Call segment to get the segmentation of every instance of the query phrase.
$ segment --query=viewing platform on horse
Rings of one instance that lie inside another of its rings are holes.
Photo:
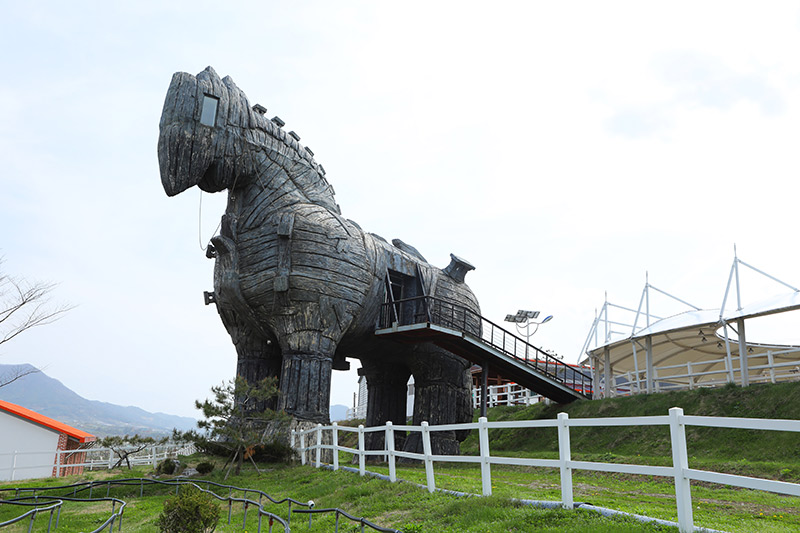
[[[421,296],[383,303],[375,335],[408,343],[430,342],[472,362],[499,374],[556,402],[566,403],[591,397],[592,387],[591,377],[516,336],[466,307],[453,302],[430,296]]]

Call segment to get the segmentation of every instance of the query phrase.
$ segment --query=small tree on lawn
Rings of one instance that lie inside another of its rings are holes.
[[[130,436],[110,436],[99,440],[98,444],[102,447],[111,449],[114,452],[118,459],[112,468],[120,467],[124,461],[131,470],[130,456],[142,451],[149,446],[154,445],[160,445],[165,443],[170,439],[167,437],[157,440],[152,437],[143,437],[138,435]]]
[[[202,411],[204,419],[198,422],[198,428],[205,430],[204,434],[189,432],[186,436],[196,442],[201,448],[206,447],[212,442],[228,451],[230,465],[225,475],[226,480],[233,465],[238,476],[245,459],[252,459],[255,447],[264,443],[270,424],[286,420],[286,415],[263,407],[272,398],[276,397],[278,393],[275,378],[267,378],[254,384],[248,383],[245,378],[238,376],[233,380],[226,382],[219,386],[212,387],[213,399],[195,402],[196,408]]]

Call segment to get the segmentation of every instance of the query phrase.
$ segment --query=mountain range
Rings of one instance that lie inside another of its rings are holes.
[[[173,428],[188,430],[196,427],[196,419],[162,413],[152,413],[133,406],[124,406],[83,398],[57,380],[28,364],[21,365],[0,365],[0,384],[4,381],[4,377],[16,376],[24,373],[31,372],[6,386],[0,387],[0,399],[19,405],[102,438],[109,435],[118,435],[165,436],[171,434]]]
[[[196,419],[162,413],[152,413],[135,406],[124,406],[83,398],[60,382],[29,364],[19,365],[0,365],[0,383],[7,381],[10,377],[28,374],[0,388],[0,399],[19,405],[92,434],[100,438],[111,435],[165,436],[171,434],[173,427],[183,431],[196,428]],[[330,409],[331,421],[346,419],[347,407],[343,405],[332,405]]]

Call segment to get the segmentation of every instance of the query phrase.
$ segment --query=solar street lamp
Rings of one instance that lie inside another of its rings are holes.
[[[539,326],[549,321],[553,318],[553,315],[548,315],[542,320],[538,322],[535,320],[541,315],[539,311],[518,310],[518,312],[514,315],[508,314],[504,320],[508,322],[514,323],[519,334],[526,336],[526,342],[529,343],[530,337],[537,332]],[[531,333],[530,328],[531,325],[535,325],[535,329]],[[525,328],[524,332],[521,328]]]

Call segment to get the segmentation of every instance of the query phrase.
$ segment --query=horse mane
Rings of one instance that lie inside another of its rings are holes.
[[[322,165],[315,161],[313,151],[299,142],[300,138],[294,131],[286,132],[282,127],[286,124],[277,116],[270,119],[265,116],[266,109],[258,104],[251,106],[245,93],[238,88],[230,77],[226,76],[221,81],[228,89],[232,105],[235,98],[240,100],[241,120],[237,126],[244,130],[246,139],[256,149],[263,152],[270,161],[280,165],[297,190],[310,202],[327,208],[340,215],[341,213],[334,197],[334,190],[325,177],[326,173]]]

